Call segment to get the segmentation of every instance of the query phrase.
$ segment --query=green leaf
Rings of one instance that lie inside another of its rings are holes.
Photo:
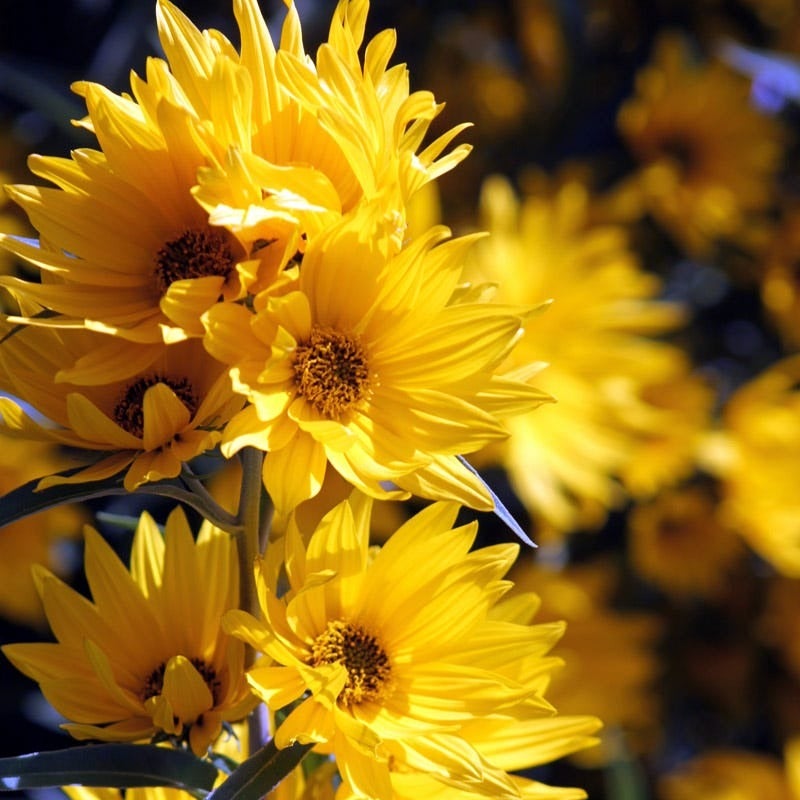
[[[142,787],[165,786],[183,789],[191,792],[211,790],[217,777],[217,771],[213,765],[194,756],[191,752],[147,745],[109,744],[94,744],[54,751],[47,751],[0,759],[0,791],[14,791],[35,788],[59,787],[72,784],[96,787]]]
[[[525,543],[534,548],[538,546],[525,532],[505,506],[501,500],[486,482],[476,469],[462,456],[458,456],[458,460],[481,481],[494,502],[494,514],[519,538]]]
[[[103,480],[52,486],[41,491],[35,491],[40,479],[35,479],[0,497],[0,528],[35,513],[67,503],[77,503],[104,496],[121,495],[156,495],[170,498],[194,508],[206,519],[228,532],[237,533],[240,527],[235,517],[213,502],[209,495],[200,495],[189,488],[179,479],[162,481],[146,484],[131,492],[124,488],[122,473]],[[69,475],[78,470],[71,470],[62,474]]]
[[[302,760],[314,744],[295,744],[282,750],[277,749],[272,739],[266,745],[245,761],[215,790],[208,796],[207,800],[259,800],[281,782]]]

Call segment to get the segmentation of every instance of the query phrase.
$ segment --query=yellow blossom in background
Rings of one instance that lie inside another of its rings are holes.
[[[41,625],[46,620],[30,568],[35,564],[41,564],[58,573],[63,572],[65,566],[58,552],[59,542],[74,538],[84,515],[76,506],[62,506],[29,517],[4,527],[0,536],[0,615],[17,623],[35,626]],[[0,496],[5,494],[31,480],[70,466],[69,460],[59,455],[53,446],[20,441],[0,435]]]
[[[800,579],[780,576],[770,582],[765,603],[758,622],[757,629],[760,640],[777,652],[784,667],[795,677],[800,678]]]
[[[515,590],[506,601],[505,618],[515,611],[524,615],[531,614],[527,592],[533,592],[541,599],[541,607],[536,613],[537,621],[565,620],[566,632],[552,653],[563,659],[563,667],[554,674],[546,696],[562,714],[591,713],[602,720],[608,737],[601,731],[601,744],[572,756],[574,760],[586,766],[596,767],[620,757],[614,734],[619,729],[625,734],[628,747],[637,752],[646,752],[654,747],[660,715],[656,686],[659,675],[659,663],[654,646],[662,629],[657,618],[649,613],[618,612],[610,606],[610,598],[618,574],[606,563],[568,567],[559,571],[540,566],[531,558],[518,560],[511,576],[515,583]]]
[[[774,196],[776,174],[782,156],[783,132],[777,121],[760,113],[749,101],[749,82],[720,62],[702,63],[694,60],[687,43],[675,32],[661,34],[650,63],[637,75],[636,92],[619,110],[618,127],[641,167],[632,180],[638,185],[642,210],[650,213],[690,255],[704,256],[718,239],[733,239],[744,233],[753,216],[766,211]]]
[[[296,527],[291,524],[282,542],[288,590],[278,597],[274,582],[275,553],[258,563],[257,580],[262,621],[240,610],[225,616],[225,628],[270,658],[248,671],[252,688],[274,710],[293,706],[274,736],[279,748],[296,741],[316,744],[325,752],[333,752],[343,780],[356,795],[391,800],[397,773],[421,776],[463,791],[496,797],[519,797],[514,782],[493,756],[506,745],[513,751],[527,735],[530,746],[527,763],[540,763],[539,756],[562,748],[570,727],[553,724],[553,735],[536,738],[527,726],[537,721],[558,719],[543,694],[558,663],[547,654],[564,629],[560,624],[531,625],[490,618],[492,609],[511,584],[502,578],[517,555],[518,545],[502,544],[470,552],[477,529],[476,523],[452,529],[458,505],[440,503],[429,506],[399,528],[373,558],[369,552],[370,498],[357,493],[326,515],[306,545]],[[584,716],[571,730],[573,746],[586,745],[598,723]]]
[[[551,197],[533,195],[518,201],[508,183],[498,177],[487,180],[482,193],[482,213],[491,235],[476,246],[470,274],[498,284],[497,299],[535,304],[552,299],[552,304],[529,325],[508,362],[514,367],[536,359],[549,365],[536,377],[537,385],[556,399],[554,404],[508,421],[510,437],[501,454],[515,490],[546,537],[602,523],[606,510],[621,503],[625,493],[615,477],[637,456],[638,448],[668,434],[675,411],[651,401],[646,393],[686,374],[686,359],[678,349],[650,338],[679,324],[682,313],[674,305],[656,301],[660,280],[639,268],[622,228],[609,225],[589,227],[590,199],[586,186],[570,180]]]
[[[86,528],[85,569],[93,600],[87,600],[43,568],[37,571],[37,584],[56,643],[6,645],[2,651],[20,671],[39,683],[45,698],[69,721],[62,726],[76,738],[110,741],[139,741],[161,733],[186,739],[196,755],[202,755],[222,731],[222,723],[241,719],[256,705],[244,677],[244,646],[226,635],[219,626],[222,615],[239,603],[239,581],[235,543],[229,535],[205,522],[195,543],[184,514],[179,508],[170,515],[163,536],[148,513],[141,516],[134,539],[129,573],[97,531]]]
[[[672,772],[665,775],[658,782],[658,800],[797,800],[797,795],[793,794],[787,782],[782,763],[775,757],[740,749],[729,748],[708,751],[696,757]]]
[[[717,513],[717,499],[710,491],[699,486],[690,486],[685,488],[666,490],[651,501],[635,506],[630,512],[628,520],[628,552],[632,567],[639,575],[668,593],[680,596],[713,598],[719,596],[725,588],[730,586],[736,567],[741,565],[746,551],[737,533],[720,520]]]
[[[796,351],[800,346],[800,282],[798,274],[800,270],[797,255],[800,250],[800,207],[790,207],[785,209],[780,223],[771,233],[765,247],[763,256],[760,260],[760,290],[762,302],[781,338],[789,350]]]
[[[0,347],[0,388],[33,407],[47,421],[41,422],[8,397],[0,398],[4,432],[18,437],[52,442],[105,454],[101,459],[69,478],[51,479],[72,482],[98,480],[126,470],[125,487],[131,490],[148,481],[177,477],[184,463],[216,445],[222,435],[218,429],[243,405],[240,398],[232,392],[224,367],[207,355],[198,339],[144,351],[142,362],[128,361],[129,373],[117,377],[97,359],[98,333],[32,327],[13,333]],[[69,383],[70,365],[78,362],[88,367],[80,369],[82,378],[102,382],[98,385]]]
[[[800,578],[800,494],[797,490],[796,477],[800,472],[800,391],[796,388],[800,374],[800,356],[792,356],[778,362],[739,388],[728,400],[723,410],[721,430],[709,436],[704,444],[702,457],[705,467],[720,478],[722,486],[723,501],[720,511],[725,524],[732,526],[740,533],[751,548],[783,574]]]
[[[266,451],[263,481],[279,513],[285,513],[319,493],[329,465],[347,481],[377,498],[394,496],[381,482],[392,482],[402,491],[434,499],[453,499],[475,508],[492,509],[492,501],[481,481],[456,459],[508,435],[499,420],[534,408],[547,397],[523,381],[535,373],[538,365],[524,365],[514,374],[502,375],[497,369],[519,335],[529,308],[472,301],[450,303],[458,286],[464,254],[475,238],[448,239],[449,231],[441,226],[430,229],[394,256],[384,237],[376,238],[374,220],[383,207],[366,206],[308,245],[296,290],[276,296],[264,293],[255,298],[253,310],[237,304],[219,303],[204,316],[208,352],[230,366],[234,389],[251,401],[226,427],[221,450],[227,457],[247,445]]]

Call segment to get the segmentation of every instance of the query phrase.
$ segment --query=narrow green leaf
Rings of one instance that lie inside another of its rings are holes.
[[[207,800],[259,800],[276,786],[298,765],[314,744],[296,744],[279,751],[272,740],[245,761],[215,790],[208,796]]]
[[[52,486],[41,491],[35,491],[40,479],[35,479],[0,497],[0,528],[38,512],[64,504],[82,502],[99,497],[117,495],[141,494],[164,496],[183,503],[195,509],[206,519],[228,532],[235,533],[240,527],[235,517],[210,500],[210,496],[201,496],[187,488],[180,479],[162,481],[146,484],[130,493],[123,485],[124,477],[121,473],[104,480],[71,484],[63,484]],[[69,475],[78,470],[71,470],[62,474]]]
[[[475,468],[462,456],[458,456],[458,460],[481,481],[493,500],[494,506],[494,514],[519,538],[525,543],[534,548],[538,546],[525,532],[500,499],[486,482]]]
[[[147,745],[109,744],[94,744],[54,751],[47,751],[0,759],[0,791],[14,791],[35,788],[58,787],[73,784],[96,787],[143,787],[164,786],[184,789],[191,792],[211,790],[217,777],[217,771],[213,765],[194,756],[191,752]]]

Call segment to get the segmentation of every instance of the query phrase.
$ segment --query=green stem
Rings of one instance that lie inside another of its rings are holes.
[[[262,469],[264,454],[260,450],[248,447],[242,451],[242,481],[238,515],[241,531],[237,536],[237,546],[240,581],[240,607],[255,616],[259,616],[254,570],[254,563],[262,548],[262,537],[267,533],[264,529],[269,523],[270,515],[266,513],[262,516]],[[266,739],[266,733],[259,708],[248,716],[248,727],[249,749],[251,754],[258,751]],[[245,666],[250,667],[254,663],[255,653],[249,645],[246,649]]]
[[[264,454],[259,450],[247,447],[242,452],[242,483],[238,515],[241,531],[237,537],[240,579],[240,607],[258,617],[258,608],[254,574],[254,563],[260,551],[261,528],[262,468]]]

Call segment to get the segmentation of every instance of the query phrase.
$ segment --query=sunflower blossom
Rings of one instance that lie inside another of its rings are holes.
[[[229,535],[205,522],[195,543],[183,512],[178,508],[168,519],[164,536],[146,512],[140,519],[134,539],[130,571],[126,570],[110,546],[91,527],[86,529],[85,569],[93,601],[87,600],[42,567],[36,573],[38,587],[56,642],[6,645],[2,650],[15,666],[38,683],[47,699],[69,722],[62,726],[77,739],[98,739],[106,741],[138,741],[160,733],[187,740],[195,754],[202,755],[221,732],[222,723],[241,719],[255,704],[244,677],[244,646],[224,633],[219,624],[223,613],[239,604],[239,586],[235,543]]]
[[[688,376],[686,358],[678,348],[656,340],[653,335],[675,328],[683,318],[678,306],[658,301],[659,279],[640,269],[622,228],[614,225],[590,225],[590,197],[585,185],[573,179],[550,196],[536,194],[519,200],[506,180],[495,176],[483,184],[482,211],[491,236],[476,245],[469,274],[498,284],[497,300],[512,298],[517,302],[538,303],[553,299],[548,308],[529,326],[508,360],[511,368],[537,358],[549,364],[536,378],[537,384],[558,401],[534,414],[516,416],[506,423],[511,435],[501,451],[491,454],[503,460],[516,491],[543,534],[557,536],[575,529],[601,524],[608,509],[620,504],[625,494],[619,479],[624,471],[640,489],[679,478],[692,466],[693,438],[703,426],[710,404],[710,393],[703,393],[689,414],[680,402],[670,403],[669,384],[684,385]]]
[[[253,689],[273,710],[289,708],[274,737],[279,748],[294,742],[316,743],[322,751],[333,753],[344,782],[359,796],[389,800],[393,795],[391,771],[428,774],[448,786],[495,797],[519,797],[518,789],[503,769],[482,754],[478,740],[531,735],[525,726],[556,714],[543,695],[557,662],[546,654],[564,630],[560,624],[528,625],[490,618],[492,608],[511,585],[502,578],[518,554],[518,545],[502,544],[471,552],[478,524],[452,528],[459,507],[452,503],[432,504],[398,529],[373,559],[368,548],[371,498],[356,492],[326,515],[306,545],[296,525],[289,524],[281,554],[276,545],[256,567],[262,621],[239,609],[226,614],[223,627],[269,657],[247,673]],[[274,577],[282,555],[289,589],[279,598]],[[590,735],[597,722],[585,719],[578,733]]]
[[[778,121],[760,113],[749,101],[749,82],[718,61],[703,65],[693,60],[686,42],[674,34],[664,34],[658,39],[652,61],[637,77],[636,94],[620,108],[618,127],[642,167],[636,177],[642,204],[689,254],[706,256],[717,239],[734,239],[744,233],[753,216],[766,210],[775,194],[775,177],[782,155],[784,135]]]
[[[13,186],[8,189],[41,234],[42,247],[4,236],[2,246],[42,270],[43,283],[4,277],[3,284],[19,299],[37,303],[58,315],[27,322],[59,326],[82,325],[135,342],[174,341],[203,334],[198,317],[215,302],[236,300],[270,286],[285,267],[300,258],[308,242],[360,201],[390,190],[393,204],[385,212],[399,248],[405,231],[405,204],[419,187],[455,166],[470,150],[463,144],[443,154],[463,126],[455,127],[422,149],[427,129],[442,107],[428,91],[411,92],[405,65],[387,66],[395,45],[394,31],[382,31],[366,45],[362,66],[360,55],[369,3],[342,1],[334,12],[329,39],[319,50],[316,63],[305,53],[297,10],[290,3],[277,50],[255,0],[237,0],[234,5],[242,44],[240,53],[218,30],[200,31],[173,4],[160,0],[157,9],[159,35],[167,60],[149,58],[145,78],[132,74],[130,94],[116,95],[97,83],[79,82],[73,88],[85,98],[88,114],[81,124],[96,135],[101,149],[79,149],[68,159],[33,155],[29,168],[56,187]],[[127,347],[110,340],[105,358],[126,358]]]
[[[381,482],[391,482],[402,490],[433,499],[453,499],[475,508],[492,509],[492,501],[481,481],[456,458],[506,436],[498,418],[530,409],[546,397],[517,378],[536,371],[530,367],[511,377],[494,374],[521,331],[526,309],[479,302],[451,303],[461,272],[462,257],[473,237],[445,241],[450,231],[437,226],[393,257],[384,237],[374,237],[374,217],[382,207],[366,206],[308,246],[295,292],[257,295],[252,311],[241,304],[219,303],[204,316],[207,350],[219,360],[230,365],[234,388],[251,402],[226,427],[221,448],[226,457],[249,444],[265,451],[264,483],[280,513],[319,493],[328,464],[351,484],[376,497],[391,496]]]
[[[241,398],[232,392],[225,367],[208,356],[198,339],[143,350],[141,361],[129,361],[127,372],[110,373],[106,364],[96,362],[98,340],[105,337],[88,331],[63,331],[32,326],[12,334],[0,347],[0,389],[36,409],[46,420],[35,418],[9,397],[0,397],[3,433],[26,439],[48,441],[106,455],[67,479],[56,475],[45,482],[82,482],[102,479],[126,470],[124,485],[129,491],[148,481],[177,477],[184,463],[218,444],[225,421],[242,406]],[[103,381],[100,385],[73,383],[63,364],[82,363],[81,378]]]

